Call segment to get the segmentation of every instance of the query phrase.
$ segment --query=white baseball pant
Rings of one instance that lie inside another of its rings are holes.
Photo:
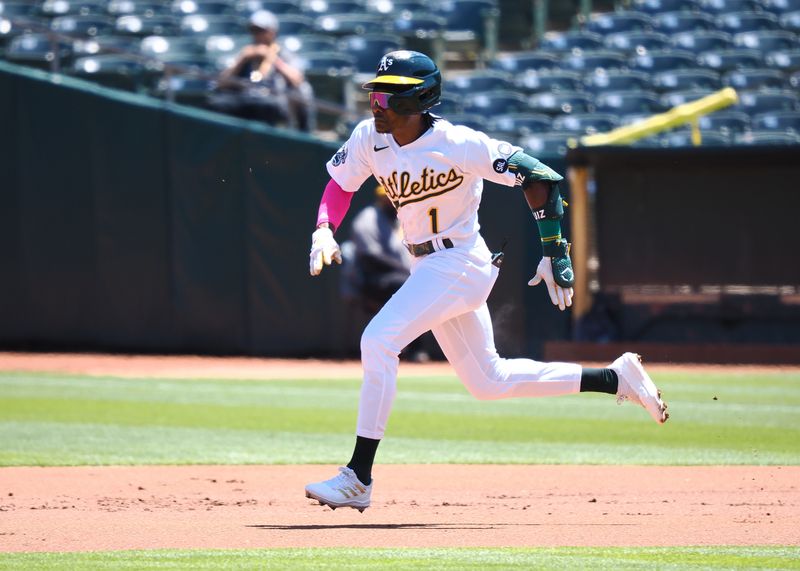
[[[498,274],[498,269],[490,263],[490,252],[481,238],[471,249],[454,248],[437,252],[414,260],[411,276],[369,323],[361,336],[361,355],[364,375],[361,390],[356,435],[380,440],[384,435],[395,394],[400,351],[412,341],[428,330],[432,331],[444,354],[469,392],[478,399],[492,399],[554,396],[579,392],[582,366],[569,363],[547,363],[526,359],[503,359],[496,351],[491,320],[486,301]]]

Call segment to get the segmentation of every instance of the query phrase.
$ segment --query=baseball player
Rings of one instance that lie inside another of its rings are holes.
[[[546,284],[551,302],[563,311],[572,304],[574,278],[568,243],[561,235],[563,204],[558,184],[563,177],[516,146],[463,126],[454,125],[430,112],[441,97],[441,73],[430,57],[415,51],[393,51],[380,59],[375,78],[365,83],[373,117],[360,122],[326,166],[331,179],[323,192],[310,253],[310,272],[313,277],[333,262],[342,263],[334,233],[346,214],[352,195],[371,174],[382,184],[397,210],[407,248],[413,257],[410,277],[367,325],[360,340],[363,376],[358,413],[355,448],[350,462],[333,478],[305,486],[306,496],[330,507],[351,507],[362,511],[369,506],[373,485],[371,471],[379,441],[383,438],[396,390],[399,353],[407,344],[429,329],[467,390],[478,399],[551,396],[588,391],[609,393],[644,407],[657,423],[663,424],[668,418],[664,401],[635,354],[625,353],[606,368],[585,368],[577,364],[501,358],[495,348],[492,325],[486,302],[499,271],[499,259],[490,252],[479,232],[478,213],[484,179],[521,190],[539,227],[543,256],[529,285]]]

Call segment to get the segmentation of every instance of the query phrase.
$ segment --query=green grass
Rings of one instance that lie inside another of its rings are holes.
[[[585,394],[543,399],[517,399],[487,402],[473,399],[454,377],[402,378],[385,442],[376,459],[382,463],[557,463],[698,465],[705,464],[800,464],[800,374],[777,371],[759,374],[654,374],[670,404],[671,419],[664,427],[654,424],[642,409],[628,404],[618,407],[609,395]],[[339,463],[351,451],[358,399],[359,380],[244,381],[136,379],[0,372],[0,466],[31,465],[317,463]]]
[[[60,570],[87,569],[330,569],[508,569],[512,568],[582,570],[669,570],[800,569],[800,547],[678,547],[673,548],[540,548],[532,549],[510,548],[408,549],[287,549],[228,551],[223,550],[207,551],[146,551],[0,554],[0,569]]]

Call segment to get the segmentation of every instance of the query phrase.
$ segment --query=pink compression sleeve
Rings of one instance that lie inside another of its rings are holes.
[[[353,193],[343,190],[332,178],[326,185],[319,207],[317,222],[317,226],[324,222],[330,223],[335,229],[339,227],[349,208],[352,199]]]

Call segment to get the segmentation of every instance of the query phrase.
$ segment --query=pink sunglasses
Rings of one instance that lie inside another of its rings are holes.
[[[389,104],[389,100],[392,95],[391,93],[377,92],[370,92],[369,95],[370,108],[376,108],[385,110],[390,108]]]

